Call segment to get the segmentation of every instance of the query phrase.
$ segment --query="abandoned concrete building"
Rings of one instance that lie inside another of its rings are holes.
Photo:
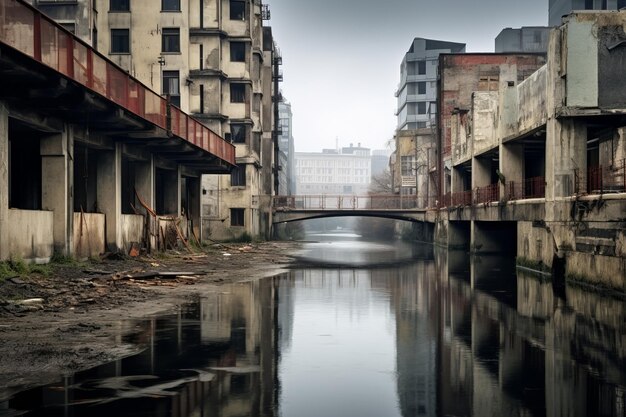
[[[15,256],[31,261],[45,262],[55,253],[85,257],[107,251],[128,250],[134,245],[144,245],[150,248],[165,247],[180,234],[201,239],[201,175],[227,173],[235,165],[235,147],[198,120],[173,105],[47,17],[21,0],[0,0],[0,74],[4,83],[0,93],[0,260]]]
[[[80,0],[73,2],[32,1],[36,6],[52,16],[137,79],[164,96],[174,105],[191,114],[219,135],[232,141],[236,148],[236,165],[229,175],[202,176],[202,226],[205,237],[215,240],[233,239],[244,235],[267,237],[271,228],[270,213],[271,196],[277,189],[276,180],[278,147],[275,123],[279,90],[281,56],[274,44],[271,29],[263,24],[270,16],[269,8],[259,0]]]
[[[434,239],[449,247],[466,247],[477,253],[499,252],[508,249],[516,254],[519,262],[548,269],[562,264],[568,277],[626,291],[626,226],[623,221],[626,210],[626,148],[625,144],[626,108],[626,89],[623,82],[626,11],[608,11],[604,12],[575,12],[565,18],[562,26],[551,31],[546,64],[540,56],[516,55],[445,55],[441,57],[441,167],[448,174],[441,176],[440,206],[448,207],[437,213]]]

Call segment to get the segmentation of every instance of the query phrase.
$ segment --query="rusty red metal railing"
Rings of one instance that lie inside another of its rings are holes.
[[[579,169],[574,169],[574,194],[581,194],[622,193],[626,191],[626,159],[622,159],[608,165],[589,166],[586,171],[586,177],[583,170]]]
[[[272,202],[273,208],[281,210],[383,210],[407,210],[426,209],[426,207],[418,207],[418,203],[415,195],[369,195],[365,196],[345,195],[302,195],[300,196],[274,196]]]
[[[537,177],[529,178],[522,181],[509,181],[506,185],[506,198],[509,200],[517,200],[535,198],[545,198],[545,177],[541,176]]]
[[[500,188],[498,183],[492,184],[483,187],[479,187],[474,190],[474,200],[475,204],[488,203],[496,201],[499,201],[500,197]]]
[[[226,141],[203,124],[175,107],[168,104],[167,100],[141,83],[115,64],[23,0],[0,0],[0,42],[28,56],[113,102],[121,107],[163,129],[168,129],[168,107],[169,107],[171,130],[174,135],[195,145],[231,164],[235,165],[235,147]]]

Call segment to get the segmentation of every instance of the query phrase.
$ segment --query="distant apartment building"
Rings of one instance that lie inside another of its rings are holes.
[[[367,194],[371,180],[371,160],[370,149],[362,147],[358,143],[358,146],[345,147],[340,149],[326,149],[321,152],[295,152],[296,195],[363,195]]]
[[[204,235],[216,240],[236,238],[245,233],[254,236],[267,236],[270,228],[269,202],[274,190],[273,176],[276,169],[273,95],[277,93],[275,82],[280,77],[277,70],[280,58],[272,37],[271,28],[262,25],[269,17],[269,9],[261,1],[227,0],[79,0],[71,1],[33,0],[34,5],[48,13],[87,42],[91,42],[99,51],[136,78],[164,96],[174,105],[196,117],[217,134],[232,141],[236,147],[236,166],[230,175],[202,175],[202,225]],[[173,114],[172,128],[188,128],[180,125]],[[206,140],[199,134],[197,141]]]
[[[438,58],[440,53],[461,53],[465,51],[465,44],[420,38],[415,38],[403,59],[400,70],[401,75],[399,85],[396,92],[397,102],[397,130],[417,129],[431,127],[436,123],[437,103]]]
[[[547,53],[550,28],[548,27],[534,27],[508,28],[504,28],[495,39],[495,53]]]
[[[278,124],[279,128],[278,135],[279,157],[279,195],[290,195],[294,193],[295,184],[294,171],[294,165],[295,161],[294,156],[295,151],[294,147],[293,128],[293,118],[291,104],[283,100],[279,104],[279,119]]]
[[[549,0],[549,26],[559,26],[562,22],[562,17],[573,11],[588,10],[618,10],[626,7],[626,0]]]

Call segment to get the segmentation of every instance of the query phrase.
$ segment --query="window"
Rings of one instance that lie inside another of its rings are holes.
[[[420,75],[425,75],[426,73],[426,61],[418,61],[417,64],[417,74]]]
[[[230,19],[233,20],[244,20],[245,18],[245,1],[239,0],[231,0],[230,3]]]
[[[417,114],[426,114],[426,102],[418,102],[417,105]]]
[[[417,93],[420,94],[426,94],[426,82],[421,82],[417,83]]]
[[[245,84],[241,83],[231,83],[230,86],[230,101],[233,103],[244,103],[245,101]]]
[[[129,29],[111,29],[111,53],[130,53]]]
[[[162,52],[167,52],[171,53],[180,52],[180,28],[162,28]]]
[[[401,156],[401,175],[404,176],[411,176],[415,175],[414,166],[415,168],[415,156]]]
[[[180,0],[162,0],[161,3],[162,3],[161,8],[162,11],[180,11]]]
[[[246,126],[242,124],[231,124],[231,139],[233,143],[246,143]]]
[[[109,11],[116,12],[126,12],[130,11],[130,0],[110,0],[110,6]]]
[[[230,211],[231,222],[231,226],[243,226],[245,225],[244,220],[245,209],[241,208],[231,208]]]
[[[76,25],[72,22],[58,22],[63,28],[70,32],[70,33],[75,34]]]
[[[230,42],[230,60],[233,62],[245,62],[245,55],[246,47],[244,42]]]
[[[240,165],[236,166],[235,166],[231,172],[231,186],[245,186],[246,184],[246,169],[245,165],[239,166]]]
[[[420,129],[425,128],[427,127],[427,123],[425,122],[416,122],[415,127],[416,129]]]
[[[170,95],[170,102],[176,106],[180,107],[180,87],[179,89],[180,82],[179,75],[179,71],[163,71],[163,85],[162,89],[164,95]]]
[[[432,114],[436,114],[437,112],[437,102],[430,102],[430,106],[429,113]]]

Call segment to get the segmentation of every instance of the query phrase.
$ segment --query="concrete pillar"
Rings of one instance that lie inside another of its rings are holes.
[[[575,193],[575,170],[578,169],[580,181],[580,192],[586,191],[587,157],[587,131],[585,123],[574,119],[560,119],[550,118],[547,123],[546,142],[546,201],[554,201],[556,198],[570,196]]]
[[[74,178],[73,169],[73,161],[74,141],[72,128],[66,125],[63,132],[43,138],[40,143],[40,151],[42,162],[42,210],[53,211],[53,228],[54,248],[55,252],[65,255],[71,255],[73,250],[72,240],[73,234],[73,182]]]
[[[491,184],[491,159],[487,158],[472,158],[472,189],[479,187],[483,187],[487,186]]]
[[[154,210],[155,206],[154,192],[155,186],[154,181],[155,183],[154,161],[152,155],[149,161],[145,162],[137,162],[135,165],[135,188],[137,193],[144,203]],[[143,208],[139,206],[136,207],[142,211],[140,212],[146,212]]]
[[[505,176],[505,183],[499,182],[501,196],[508,196],[509,183],[514,182],[520,184],[520,187],[525,176],[524,169],[524,149],[523,144],[517,144],[500,144],[499,150],[500,148],[499,171]],[[520,190],[522,188],[515,187]]]
[[[116,143],[113,151],[103,151],[99,153],[97,170],[97,200],[99,210],[106,215],[105,221],[106,229],[105,233],[107,248],[110,251],[117,251],[122,248],[121,219],[121,182],[122,148],[121,143]]]
[[[471,228],[470,222],[458,222],[448,221],[448,249],[461,249],[466,250],[470,248],[471,238]]]
[[[464,186],[463,169],[460,167],[452,167],[451,189],[451,193],[455,193],[464,191],[465,185]]]
[[[9,142],[8,109],[4,103],[0,101],[0,260],[5,260],[9,258],[8,231],[7,224],[8,220],[9,200]]]

